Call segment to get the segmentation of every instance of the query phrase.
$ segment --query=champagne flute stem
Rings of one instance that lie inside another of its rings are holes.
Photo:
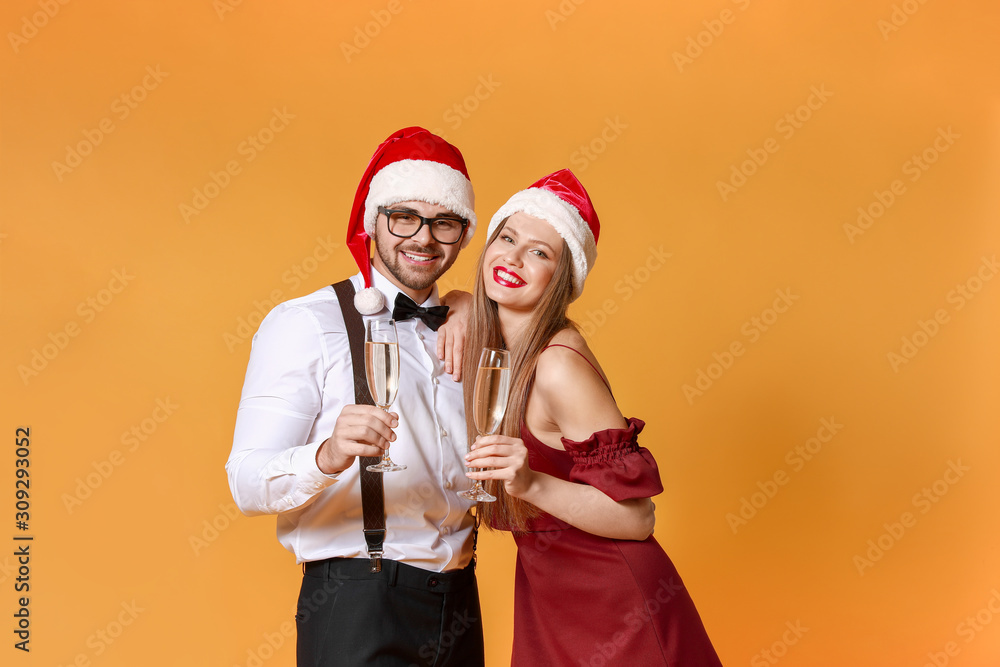
[[[383,451],[381,459],[382,463],[387,464],[392,464],[389,456],[388,448]],[[387,415],[389,412],[389,406],[379,406]]]
[[[374,472],[384,472],[404,470],[408,467],[407,466],[394,463],[390,458],[388,449],[384,449],[380,457],[378,465],[376,464],[367,466],[367,470]],[[387,406],[378,405],[388,414],[389,411]]]
[[[483,480],[475,480],[474,489],[475,492],[480,494],[485,493],[485,489],[483,485]],[[485,434],[477,430],[478,437],[481,437],[489,434]],[[477,468],[473,470],[478,473],[483,471],[483,468]]]

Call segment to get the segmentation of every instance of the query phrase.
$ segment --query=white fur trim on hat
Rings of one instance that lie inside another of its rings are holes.
[[[372,177],[368,195],[365,202],[364,227],[369,236],[374,238],[375,224],[379,206],[388,206],[405,201],[420,201],[442,206],[470,221],[461,247],[466,247],[474,233],[476,225],[476,217],[474,211],[474,195],[471,183],[461,172],[445,164],[428,160],[412,160],[408,159],[389,163]]]
[[[596,242],[589,226],[583,219],[578,209],[548,190],[541,188],[530,188],[514,194],[493,216],[488,228],[487,239],[491,238],[494,232],[503,221],[515,213],[521,212],[548,222],[566,242],[571,252],[573,263],[573,300],[580,296],[587,276],[594,264],[597,256]]]

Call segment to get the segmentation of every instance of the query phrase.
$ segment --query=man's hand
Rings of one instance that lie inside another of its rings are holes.
[[[317,452],[316,461],[319,468],[325,474],[337,474],[350,467],[357,456],[380,456],[397,437],[391,429],[398,426],[398,414],[386,412],[374,406],[354,404],[344,407],[336,422],[331,437],[324,441]]]
[[[472,305],[472,296],[468,292],[453,290],[441,298],[441,304],[449,306],[447,321],[438,329],[437,346],[438,359],[445,361],[445,371],[452,374],[455,382],[461,381],[462,367],[466,330]]]

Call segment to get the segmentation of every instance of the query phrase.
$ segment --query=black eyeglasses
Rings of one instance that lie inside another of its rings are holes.
[[[439,243],[450,245],[460,241],[468,224],[468,220],[452,217],[445,217],[425,218],[409,210],[388,209],[379,205],[378,212],[386,216],[388,221],[388,229],[390,233],[399,238],[409,238],[415,236],[425,224],[429,227],[432,237]]]

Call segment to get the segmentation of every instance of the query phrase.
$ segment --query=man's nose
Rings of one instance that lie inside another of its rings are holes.
[[[430,230],[430,224],[422,224],[417,233],[411,238],[418,243],[424,246],[427,246],[435,242]]]

